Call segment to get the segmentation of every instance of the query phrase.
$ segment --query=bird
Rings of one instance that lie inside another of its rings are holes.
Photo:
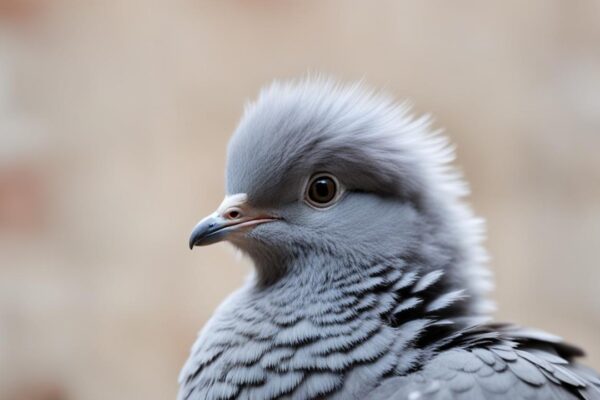
[[[507,399],[600,399],[600,380],[596,372],[576,361],[584,352],[553,334],[512,324],[495,322],[489,317],[494,306],[488,298],[492,283],[487,254],[483,246],[484,224],[467,204],[468,186],[454,163],[455,151],[444,133],[434,128],[429,115],[414,117],[411,104],[360,82],[345,83],[329,77],[315,76],[273,82],[261,90],[256,100],[247,105],[227,147],[226,196],[215,212],[196,223],[189,240],[189,248],[227,241],[252,261],[253,269],[245,283],[218,307],[201,331],[179,376],[179,400],[230,399],[372,399],[376,400]]]

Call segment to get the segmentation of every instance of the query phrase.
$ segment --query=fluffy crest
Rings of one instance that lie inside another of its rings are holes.
[[[269,182],[277,182],[299,169],[316,169],[338,163],[345,167],[351,167],[354,173],[366,176],[362,183],[369,180],[379,185],[378,189],[390,194],[420,193],[434,189],[454,198],[468,194],[468,188],[450,164],[454,158],[454,152],[447,139],[437,131],[432,131],[429,115],[413,119],[408,103],[397,103],[388,95],[368,89],[362,84],[341,85],[330,79],[318,78],[287,82],[275,82],[261,91],[257,101],[246,106],[244,115],[229,147],[228,168],[228,190],[250,192],[252,188],[264,189]]]

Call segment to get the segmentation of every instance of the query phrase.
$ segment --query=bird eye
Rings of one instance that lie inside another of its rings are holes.
[[[310,181],[307,188],[306,199],[308,203],[316,207],[322,208],[330,205],[338,198],[339,186],[337,181],[333,176],[326,174],[317,174]]]

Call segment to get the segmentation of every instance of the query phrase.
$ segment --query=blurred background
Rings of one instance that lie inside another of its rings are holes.
[[[0,399],[17,400],[174,399],[178,372],[198,331],[218,303],[242,282],[250,267],[237,259],[226,243],[192,252],[187,247],[188,234],[199,218],[212,211],[223,196],[225,146],[246,101],[271,79],[303,76],[308,71],[323,71],[347,80],[361,79],[414,102],[418,112],[430,112],[458,146],[458,163],[473,187],[472,205],[488,222],[488,246],[496,279],[497,318],[546,329],[586,348],[589,366],[600,367],[600,1],[412,1],[347,2],[339,1],[278,2],[265,0],[218,2],[179,0],[132,1],[0,0]]]

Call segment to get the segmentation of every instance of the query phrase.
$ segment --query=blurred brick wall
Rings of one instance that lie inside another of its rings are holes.
[[[600,3],[547,1],[459,2],[299,2],[250,1],[222,2],[157,1],[26,1],[1,2],[0,37],[0,386],[41,399],[172,399],[177,391],[176,377],[199,328],[224,296],[240,284],[248,270],[225,244],[190,253],[186,246],[189,231],[198,219],[212,210],[222,198],[225,145],[245,102],[270,79],[300,76],[307,71],[324,71],[348,80],[361,79],[416,103],[417,112],[432,112],[458,146],[459,163],[473,187],[473,207],[489,221],[489,248],[497,281],[498,318],[545,328],[589,349],[589,363],[600,369],[600,297],[596,294],[600,275],[600,109]]]

